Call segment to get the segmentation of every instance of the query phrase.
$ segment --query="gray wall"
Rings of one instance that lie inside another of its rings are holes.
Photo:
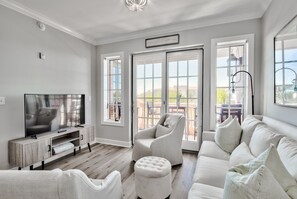
[[[179,47],[196,44],[204,44],[205,55],[204,66],[204,108],[203,121],[204,129],[209,129],[210,123],[209,113],[210,103],[210,75],[211,53],[211,39],[216,38],[227,37],[246,34],[255,34],[255,86],[256,84],[255,93],[255,111],[258,115],[260,112],[260,70],[261,36],[261,22],[259,18],[255,20],[251,20],[214,26],[179,32],[181,40],[179,45]],[[125,52],[124,70],[125,80],[125,105],[124,110],[126,114],[125,123],[125,127],[118,127],[104,126],[97,122],[97,136],[100,138],[129,142],[131,138],[130,137],[131,132],[129,128],[129,120],[127,120],[127,113],[130,113],[130,108],[128,102],[131,100],[130,95],[131,95],[129,82],[130,80],[130,61],[129,57],[132,53],[146,51],[144,44],[144,38],[103,45],[97,47],[98,67],[97,73],[98,75],[97,81],[98,89],[98,100],[97,113],[98,121],[101,121],[101,83],[100,79],[101,75],[101,62],[100,58],[101,54],[104,54],[116,52]]]
[[[30,18],[2,6],[0,6],[0,96],[6,96],[6,105],[0,107],[0,169],[9,168],[8,159],[8,140],[16,138],[24,137],[24,93],[82,93],[86,94],[86,122],[90,124],[94,124],[96,120],[96,94],[96,48],[89,44],[48,26],[45,32],[40,31],[36,25],[36,21]],[[38,52],[45,52],[46,58],[44,61],[38,59]],[[89,101],[89,96],[92,96],[92,101]]]
[[[261,111],[265,115],[296,125],[297,125],[297,119],[296,121],[297,112],[297,108],[292,108],[282,107],[274,104],[274,46],[273,42],[275,36],[293,17],[297,15],[297,0],[274,0],[266,12],[262,19],[262,35],[263,39],[262,44],[262,60],[261,81],[262,88],[261,97],[262,101],[261,103],[263,106]]]

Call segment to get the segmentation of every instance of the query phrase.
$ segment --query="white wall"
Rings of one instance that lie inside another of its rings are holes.
[[[210,103],[210,74],[211,52],[211,39],[216,38],[227,37],[246,34],[255,34],[255,86],[256,84],[255,93],[255,111],[258,115],[260,112],[260,65],[261,43],[261,23],[259,18],[255,20],[252,20],[226,24],[201,28],[179,32],[180,36],[180,44],[172,47],[179,47],[196,44],[204,44],[204,86],[204,106],[203,121],[204,129],[209,129],[210,123],[209,113]],[[99,123],[97,125],[97,137],[105,139],[110,139],[128,143],[130,140],[131,131],[129,125],[128,113],[130,113],[130,106],[129,106],[131,99],[131,85],[129,85],[130,79],[131,78],[130,61],[129,57],[132,53],[146,51],[144,44],[145,38],[126,41],[103,45],[97,47],[98,68],[97,72],[98,76],[97,82],[98,86],[98,102],[97,111],[98,121],[101,121],[101,108],[100,103],[101,87],[101,83],[100,79],[101,75],[101,62],[100,58],[101,54],[104,54],[116,52],[124,52],[125,54],[124,70],[125,80],[125,105],[124,109],[125,113],[125,127],[116,127],[104,126]]]
[[[262,39],[263,37],[262,46],[262,54],[261,85],[262,85],[261,92],[262,105],[263,105],[261,112],[265,115],[296,125],[297,125],[297,108],[291,108],[279,106],[274,104],[274,37],[293,17],[297,15],[297,0],[274,0],[266,12],[262,19]]]
[[[24,129],[24,93],[51,93],[55,94],[72,93],[82,93],[86,94],[86,123],[90,123],[94,124],[96,120],[96,94],[96,48],[89,44],[48,26],[45,32],[40,31],[36,25],[35,20],[18,13],[0,5],[0,96],[6,96],[6,105],[0,107],[0,169],[4,169],[9,167],[8,160],[8,140],[25,136]],[[44,52],[47,59],[43,61],[38,58],[38,52]],[[89,101],[89,96],[93,96],[92,101]]]

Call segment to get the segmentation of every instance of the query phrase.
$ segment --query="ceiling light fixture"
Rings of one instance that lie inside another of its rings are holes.
[[[130,10],[136,12],[142,11],[146,5],[148,0],[125,0],[126,7]]]

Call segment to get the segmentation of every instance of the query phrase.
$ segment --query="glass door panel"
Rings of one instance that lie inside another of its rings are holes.
[[[136,103],[136,110],[134,116],[135,120],[134,121],[134,132],[154,126],[159,120],[161,116],[164,112],[163,103],[163,78],[163,63],[164,57],[163,53],[151,53],[149,54],[141,55],[137,55],[133,56],[134,80],[134,92]]]
[[[197,143],[200,134],[201,128],[201,109],[202,104],[200,99],[202,94],[200,86],[202,86],[198,82],[199,78],[202,78],[198,75],[202,72],[202,59],[201,50],[189,50],[185,51],[171,52],[167,53],[167,63],[168,69],[167,86],[168,84],[167,95],[168,99],[167,104],[167,111],[170,113],[179,113],[184,115],[186,119],[186,123],[185,128],[183,139],[183,148],[193,150],[193,147],[188,145],[194,144],[194,146],[198,146]]]

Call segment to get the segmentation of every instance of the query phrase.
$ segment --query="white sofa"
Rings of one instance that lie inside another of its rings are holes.
[[[90,179],[82,171],[74,169],[72,170],[63,171],[59,169],[57,169],[50,171],[28,171],[4,170],[0,171],[0,199],[15,199],[19,198],[26,199],[118,199],[122,198],[121,176],[119,172],[115,171],[109,174],[104,180]]]
[[[225,176],[230,167],[229,163],[230,155],[221,149],[214,141],[215,132],[207,131],[203,133],[202,141],[203,140],[198,156],[195,173],[193,179],[193,184],[190,190],[188,195],[188,199],[214,199],[218,198],[219,199],[223,198],[224,186],[225,180]],[[274,119],[264,116],[252,116],[261,122],[264,123],[269,127],[273,128],[276,132],[292,139],[297,140],[297,127]],[[248,133],[244,132],[243,133],[241,140],[249,144],[251,137]],[[249,123],[248,128],[253,132],[255,128],[258,124]],[[291,163],[287,163],[286,168],[290,167],[295,164],[296,167],[296,161]],[[297,177],[294,176],[296,180],[297,182]]]

